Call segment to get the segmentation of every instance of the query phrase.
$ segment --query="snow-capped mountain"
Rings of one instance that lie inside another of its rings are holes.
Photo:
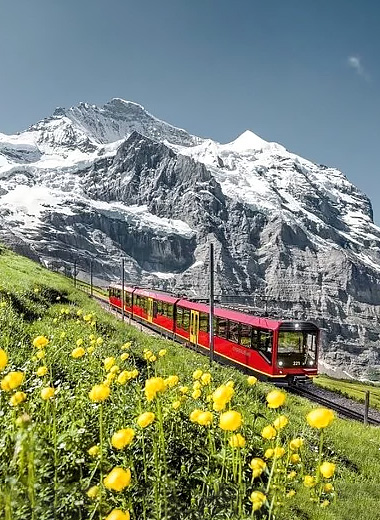
[[[248,130],[227,145],[197,137],[157,119],[136,103],[113,99],[102,107],[84,103],[69,109],[56,109],[52,116],[13,136],[0,134],[0,239],[18,251],[53,267],[71,270],[75,259],[83,277],[89,270],[89,259],[93,262],[98,280],[120,279],[120,257],[126,258],[126,279],[133,284],[144,282],[190,294],[207,295],[208,241],[213,240],[216,252],[216,291],[232,304],[247,303],[260,312],[268,305],[269,312],[314,319],[325,329],[324,364],[351,374],[375,378],[380,372],[380,229],[373,224],[371,202],[338,170],[315,164],[288,151],[280,144],[268,142]]]

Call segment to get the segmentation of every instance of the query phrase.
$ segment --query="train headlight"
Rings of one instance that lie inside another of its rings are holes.
[[[277,365],[282,367],[283,365],[283,361],[279,361],[278,363],[279,364]]]
[[[313,361],[309,361],[308,364],[310,366],[311,366],[315,363]]]

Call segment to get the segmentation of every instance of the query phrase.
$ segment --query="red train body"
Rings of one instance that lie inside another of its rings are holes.
[[[262,379],[285,385],[297,380],[307,380],[317,374],[318,350],[320,331],[314,323],[302,321],[284,321],[254,316],[241,312],[215,306],[214,313],[214,358],[221,362],[236,366],[248,374],[252,374]],[[164,293],[140,288],[124,287],[124,311],[126,315],[136,320],[147,323],[152,327],[206,354],[209,354],[209,305],[174,297]],[[113,285],[109,287],[109,302],[114,308],[122,309],[122,299],[121,286]]]

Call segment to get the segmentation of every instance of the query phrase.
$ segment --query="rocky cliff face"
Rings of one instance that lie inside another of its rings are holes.
[[[137,104],[114,99],[101,108],[86,103],[69,109],[57,109],[53,115],[15,136],[0,135],[0,239],[21,253],[67,272],[72,271],[75,259],[81,276],[87,277],[92,259],[96,280],[120,280],[120,258],[125,258],[126,280],[134,285],[144,283],[192,295],[206,296],[208,289],[208,242],[214,241],[216,254],[216,294],[232,306],[248,305],[256,312],[267,311],[278,316],[314,319],[324,330],[323,366],[342,374],[373,378],[380,377],[380,230],[373,222],[370,201],[337,170],[312,163],[291,153],[277,143],[269,143],[248,131],[231,143],[223,145],[208,139],[201,139],[156,119]]]

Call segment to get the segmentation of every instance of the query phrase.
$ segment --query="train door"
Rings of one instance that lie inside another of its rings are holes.
[[[198,343],[199,323],[199,313],[200,312],[191,310],[189,338],[192,343],[196,344]]]
[[[148,298],[147,301],[147,318],[149,322],[153,322],[153,300],[152,298]]]

